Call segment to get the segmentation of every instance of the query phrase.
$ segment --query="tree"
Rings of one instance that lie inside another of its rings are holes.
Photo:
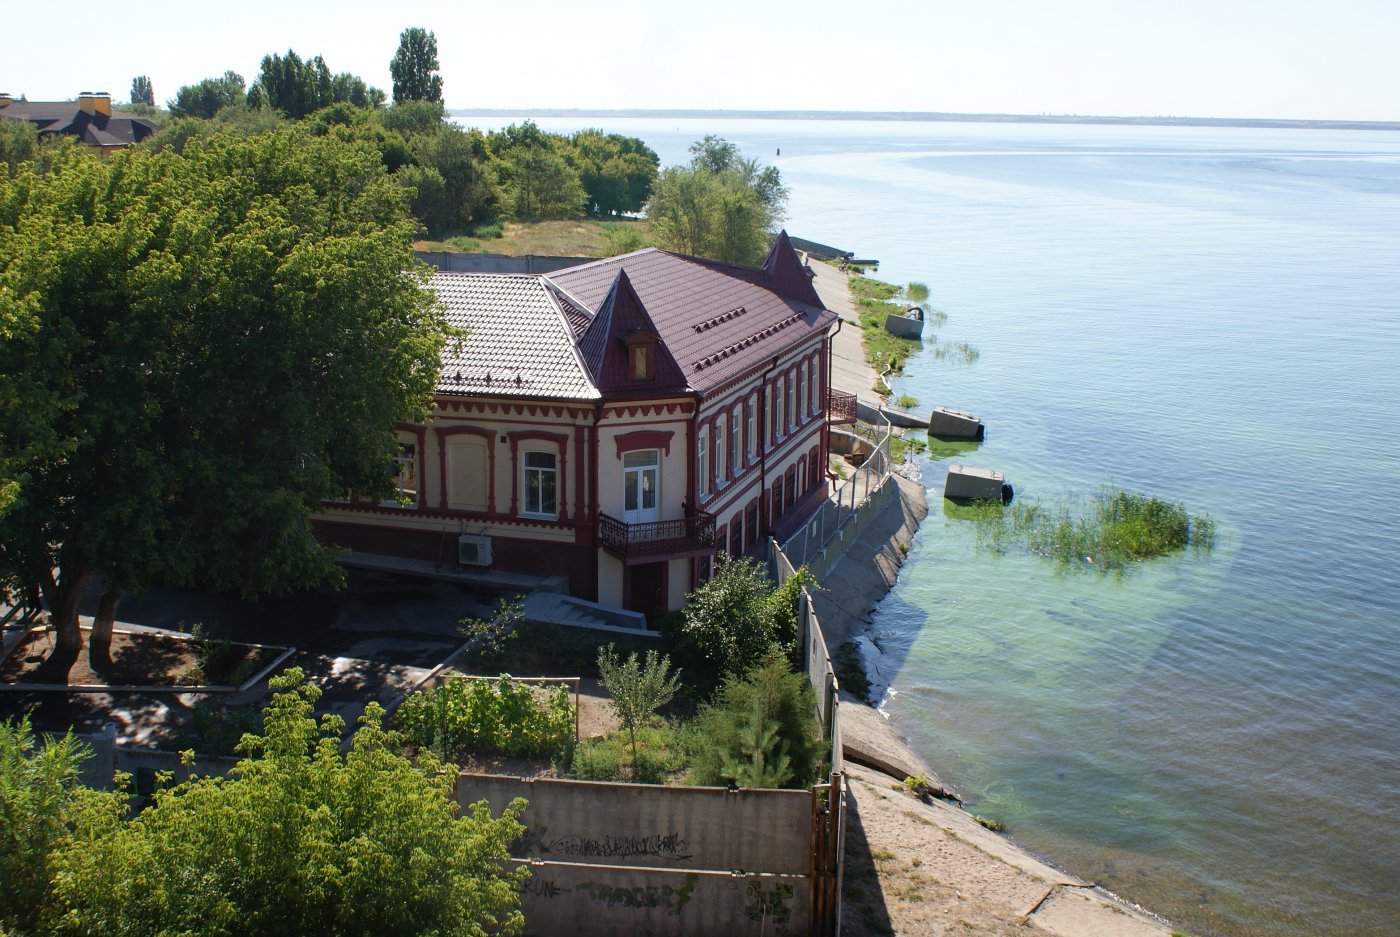
[[[245,97],[245,84],[242,76],[232,71],[226,71],[222,77],[205,79],[194,85],[187,85],[179,88],[175,99],[166,105],[173,117],[190,117],[210,119],[222,108],[243,101]]]
[[[8,175],[15,175],[21,163],[35,160],[39,151],[38,136],[33,125],[27,121],[9,120],[0,120],[0,162],[3,162]]]
[[[579,170],[581,181],[592,209],[602,215],[639,212],[646,203],[658,173],[659,157],[640,139],[605,133],[597,128],[577,132],[570,137],[574,160]]]
[[[416,225],[406,214],[403,191],[384,174],[377,150],[367,142],[285,128],[244,139],[221,133],[192,142],[183,153],[131,151],[103,160],[75,151],[42,176],[27,171],[0,183],[0,295],[16,297],[27,322],[0,345],[0,444],[19,492],[0,518],[0,579],[17,589],[41,585],[56,631],[56,649],[45,663],[46,678],[64,680],[80,648],[76,606],[87,584],[100,573],[108,590],[99,620],[116,611],[115,600],[154,581],[264,595],[338,579],[332,551],[316,543],[308,520],[324,500],[349,490],[384,491],[395,452],[394,421],[419,418],[434,385],[446,331],[410,253]],[[95,631],[94,663],[105,655],[103,620]]]
[[[130,101],[134,104],[144,104],[148,106],[154,106],[155,102],[152,83],[149,76],[143,75],[133,78],[131,86]]]
[[[331,100],[337,103],[343,102],[362,108],[377,108],[383,106],[387,97],[382,89],[368,85],[364,80],[348,72],[334,74],[331,83]]]
[[[815,715],[815,697],[802,675],[792,671],[782,654],[775,650],[744,676],[730,675],[713,703],[701,708],[689,731],[692,749],[691,781],[704,786],[731,783],[744,787],[774,787],[805,786],[816,781],[824,763],[826,750]]]
[[[438,71],[440,67],[435,34],[418,27],[411,27],[402,31],[398,48],[390,64],[390,69],[393,82],[392,95],[395,104],[408,101],[442,102],[442,78]]]
[[[79,781],[80,767],[91,751],[70,734],[39,744],[26,717],[17,722],[0,722],[0,883],[0,931],[34,932],[45,912],[53,907],[52,893],[55,858],[74,835],[102,814],[114,819],[122,806],[115,796],[87,789]]]
[[[157,793],[151,806],[129,821],[115,824],[59,858],[58,899],[67,910],[64,925],[75,932],[126,935],[163,933],[236,934],[510,934],[522,929],[518,890],[529,870],[512,867],[507,846],[524,830],[518,819],[526,803],[518,798],[496,819],[483,800],[460,817],[452,794],[455,771],[442,770],[429,755],[419,767],[395,753],[396,736],[382,728],[383,709],[375,702],[368,705],[346,754],[340,748],[342,720],[335,715],[312,716],[321,691],[294,668],[271,682],[277,692],[265,712],[263,734],[245,736],[239,747],[244,756],[228,778],[198,778]]]
[[[760,167],[756,160],[742,159],[736,146],[718,137],[708,136],[691,147],[692,161],[689,167],[671,167],[662,172],[653,189],[645,210],[659,245],[678,252],[744,264],[756,264],[762,261],[772,232],[783,217],[788,194],[775,167]]]
[[[334,103],[334,82],[330,71],[323,58],[318,55],[304,62],[293,50],[289,49],[284,57],[273,52],[262,59],[259,75],[249,93],[248,103],[256,107],[264,106],[280,111],[293,120],[298,120],[319,109]]]
[[[412,147],[418,166],[436,172],[442,179],[441,190],[436,188],[430,175],[422,175],[415,184],[425,186],[414,200],[415,214],[431,232],[439,232],[463,229],[475,222],[494,217],[500,197],[500,190],[483,135],[477,130],[465,131],[451,124],[438,126],[435,131],[413,137]],[[403,105],[396,105],[390,112],[398,110]]]
[[[575,218],[583,213],[587,196],[579,178],[579,173],[552,147],[513,147],[502,154],[499,164],[502,183],[502,198],[511,216],[523,220]]]
[[[775,644],[774,621],[767,602],[774,588],[763,566],[749,558],[732,558],[725,554],[719,554],[712,577],[687,596],[683,632],[699,653],[721,675],[742,674],[760,662]]]
[[[636,731],[673,699],[679,687],[679,671],[668,676],[670,664],[669,656],[661,656],[654,650],[648,650],[644,659],[639,659],[635,652],[630,653],[626,661],[619,661],[613,643],[599,650],[597,658],[601,682],[612,698],[614,710],[628,734],[632,755],[632,779],[639,779]]]

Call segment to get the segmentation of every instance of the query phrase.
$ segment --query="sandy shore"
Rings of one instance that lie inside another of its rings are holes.
[[[1003,836],[987,830],[954,802],[914,797],[900,782],[907,776],[923,774],[935,791],[947,791],[943,781],[878,710],[843,693],[841,717],[850,784],[842,928],[845,935],[1003,935],[1041,933],[1077,937],[1168,937],[1170,928],[1145,912],[1034,857]],[[830,651],[867,633],[874,607],[894,585],[912,539],[928,511],[928,495],[922,485],[896,476],[900,497],[890,500],[812,597]],[[866,366],[843,273],[815,262],[817,288],[826,306],[848,318],[834,345],[832,386],[869,399],[875,373]],[[875,673],[872,682],[885,682],[896,675]]]

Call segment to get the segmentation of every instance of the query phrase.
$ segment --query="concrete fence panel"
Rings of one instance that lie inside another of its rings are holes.
[[[810,934],[811,885],[808,879],[798,876],[746,874],[704,870],[679,870],[548,862],[527,862],[533,877],[522,887],[522,908],[526,921],[525,934],[541,937],[585,933],[593,937],[785,937]]]
[[[800,875],[808,874],[813,818],[813,795],[810,791],[693,788],[552,779],[528,779],[465,773],[459,775],[457,797],[462,808],[485,799],[497,814],[514,798],[523,796],[530,803],[522,819],[528,830],[512,851],[519,858],[662,868],[719,869]]]

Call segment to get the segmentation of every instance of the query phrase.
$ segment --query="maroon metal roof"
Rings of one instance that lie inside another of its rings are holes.
[[[744,268],[651,249],[549,273],[547,279],[589,308],[601,310],[622,270],[628,285],[691,389],[704,393],[765,362],[803,340],[827,329],[838,317],[821,306],[805,271],[784,234],[780,236],[763,269]],[[613,322],[610,332],[597,331],[599,322],[593,322],[579,344],[585,361],[596,355],[594,343],[603,344],[595,335],[607,334],[617,341],[626,337],[620,329],[637,327],[631,323]]]

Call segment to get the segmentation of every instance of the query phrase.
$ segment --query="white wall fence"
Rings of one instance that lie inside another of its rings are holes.
[[[880,423],[872,427],[858,426],[849,431],[832,429],[833,438],[841,432],[853,436],[851,444],[842,448],[866,453],[866,459],[818,510],[782,544],[780,550],[794,567],[806,566],[819,581],[824,579],[895,489],[890,452],[891,425],[881,412]],[[775,567],[772,571],[780,583],[785,577]],[[770,546],[770,563],[777,563]]]

